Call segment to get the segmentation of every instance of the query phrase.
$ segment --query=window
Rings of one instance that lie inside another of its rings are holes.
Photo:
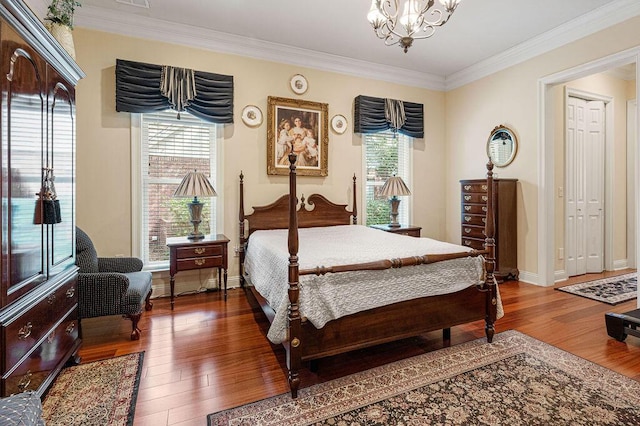
[[[390,207],[388,198],[380,195],[381,189],[387,179],[394,174],[401,177],[411,190],[411,150],[412,138],[399,133],[394,133],[390,131],[376,133],[364,134],[365,186],[365,216],[367,225],[378,224],[385,224],[390,222]],[[402,201],[399,206],[399,214],[398,219],[401,224],[410,224],[410,197],[402,197]]]
[[[134,253],[142,258],[147,268],[167,267],[169,256],[169,251],[166,245],[166,238],[186,235],[193,230],[187,205],[189,199],[173,197],[173,193],[185,175],[194,169],[206,174],[216,190],[220,185],[219,176],[221,175],[217,162],[218,157],[217,126],[199,119],[185,112],[180,113],[179,120],[175,111],[162,111],[164,112],[137,114],[138,122],[133,124],[139,126],[139,145],[138,154],[139,181],[134,183],[134,200],[140,200],[135,208],[134,221],[134,241],[138,240],[138,248],[134,247]],[[217,232],[217,197],[200,199],[205,204],[199,229],[204,234]]]

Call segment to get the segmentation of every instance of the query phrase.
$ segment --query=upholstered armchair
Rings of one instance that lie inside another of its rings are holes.
[[[138,325],[144,307],[147,311],[152,309],[150,298],[152,290],[152,276],[150,272],[142,271],[143,263],[140,259],[128,257],[117,257],[111,258],[99,257],[91,240],[85,232],[76,227],[76,263],[79,268],[78,283],[78,292],[79,314],[80,319],[111,315],[120,315],[132,321],[131,340],[138,340],[140,336]]]

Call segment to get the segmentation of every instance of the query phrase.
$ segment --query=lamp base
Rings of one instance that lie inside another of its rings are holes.
[[[192,232],[186,237],[191,240],[196,240],[203,239],[205,235],[198,231],[199,224],[201,223],[201,216],[203,204],[198,201],[196,196],[192,202],[188,203],[190,215],[191,222],[194,228]]]
[[[398,209],[400,201],[396,196],[394,196],[390,199],[391,211],[390,216],[391,222],[388,226],[391,228],[396,228],[401,226],[399,222],[398,221]]]
[[[186,237],[190,240],[199,240],[204,238],[205,236],[204,234],[200,233],[191,233]]]

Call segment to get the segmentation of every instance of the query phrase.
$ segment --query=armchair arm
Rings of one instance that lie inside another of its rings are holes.
[[[141,259],[133,257],[98,257],[98,270],[101,272],[114,272],[125,273],[142,271],[143,263]]]
[[[100,316],[121,314],[122,297],[126,293],[129,286],[129,280],[127,276],[119,273],[80,273],[78,276],[78,294],[79,314],[80,318],[88,318]]]

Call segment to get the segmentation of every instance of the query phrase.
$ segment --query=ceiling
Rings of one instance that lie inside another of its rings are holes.
[[[629,18],[640,14],[640,3],[636,0],[462,0],[449,22],[428,39],[417,40],[406,54],[397,46],[387,46],[375,36],[366,16],[371,0],[82,0],[82,7],[76,10],[75,26],[190,45],[201,48],[271,60],[423,87],[446,90],[484,76]],[[49,0],[26,0],[39,16],[43,16]],[[135,6],[149,4],[148,8]]]

